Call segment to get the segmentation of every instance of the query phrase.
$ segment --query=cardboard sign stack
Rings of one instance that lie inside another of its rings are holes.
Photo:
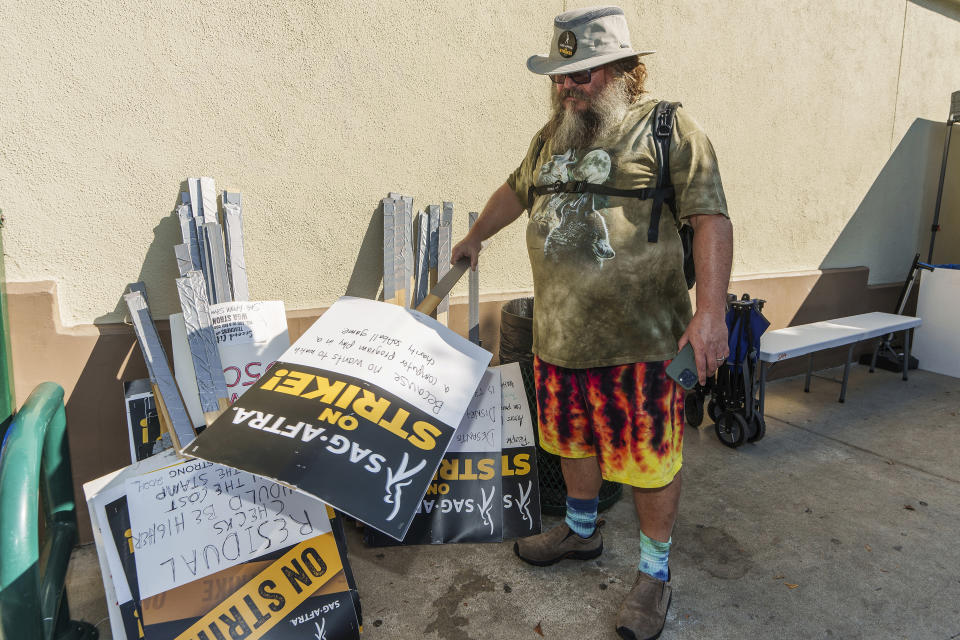
[[[385,256],[384,297],[394,304],[349,297],[340,298],[281,356],[270,374],[253,385],[231,408],[184,450],[185,454],[254,473],[310,493],[395,541],[404,541],[413,522],[421,523],[411,539],[420,542],[486,541],[503,539],[505,517],[513,505],[505,501],[504,486],[517,478],[510,461],[504,462],[500,372],[486,371],[492,355],[427,315],[439,307],[459,273],[451,268],[413,311],[406,306],[419,297],[408,295],[414,284],[425,280],[408,275],[413,262],[410,214],[413,199],[394,194],[384,201]],[[437,221],[436,243],[427,242],[418,255],[421,266],[448,265],[452,206],[446,203],[447,223],[438,211],[426,218],[430,225]],[[518,511],[529,514],[524,522],[531,533],[539,531],[539,509],[528,509],[536,497],[532,480],[526,488],[517,486]],[[432,516],[431,493],[455,489],[468,498],[439,498],[439,513]],[[476,464],[485,466],[482,473],[455,471]],[[530,462],[519,466],[525,475],[536,470]],[[520,439],[533,444],[532,430]],[[463,519],[449,514],[459,506]],[[420,230],[427,222],[420,215]]]
[[[223,216],[219,216],[212,178],[191,179],[177,211],[184,243],[175,247],[180,274],[177,285],[183,312],[170,317],[174,367],[172,371],[149,312],[145,287],[137,282],[125,297],[151,379],[124,383],[132,465],[84,485],[106,591],[114,638],[159,640],[243,637],[255,628],[257,637],[278,640],[308,637],[347,639],[360,637],[359,600],[347,557],[341,517],[315,497],[242,470],[182,456],[181,449],[257,381],[290,345],[282,301],[248,301],[239,193],[223,192]]]
[[[532,423],[518,366],[487,369],[492,355],[432,317],[466,267],[462,262],[441,277],[415,310],[406,307],[420,278],[407,275],[413,265],[411,199],[399,195],[384,202],[384,214],[401,212],[390,234],[396,279],[383,287],[396,304],[349,297],[340,298],[288,349],[282,305],[236,300],[246,275],[233,259],[239,234],[226,215],[239,216],[239,194],[223,193],[227,244],[221,240],[211,179],[198,179],[178,211],[184,242],[177,247],[183,317],[171,317],[176,380],[161,347],[140,285],[125,296],[150,374],[158,421],[174,447],[85,486],[109,599],[116,601],[110,615],[116,637],[188,640],[251,637],[274,639],[312,637],[329,640],[358,637],[359,607],[337,515],[329,506],[368,525],[390,540],[412,543],[491,541],[539,532],[540,523]],[[421,225],[437,223],[436,243],[419,252],[420,276],[449,263],[451,205],[420,218]],[[233,276],[243,272],[241,287]]]
[[[319,500],[248,473],[198,460],[182,460],[172,449],[84,485],[104,582],[113,637],[134,640],[197,640],[201,638],[238,637],[239,630],[257,628],[261,639],[292,640],[312,635],[316,626],[328,640],[360,637],[359,599],[347,559],[341,520]]]

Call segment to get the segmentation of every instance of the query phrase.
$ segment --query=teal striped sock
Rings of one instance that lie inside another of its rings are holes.
[[[641,531],[640,533],[641,547],[640,562],[638,566],[638,570],[660,580],[665,581],[669,580],[669,570],[668,565],[670,548],[672,542],[672,538],[665,542],[657,541],[650,538]]]
[[[590,500],[567,497],[566,501],[567,505],[565,521],[572,531],[583,538],[589,538],[595,532],[597,519],[599,498],[594,498]]]

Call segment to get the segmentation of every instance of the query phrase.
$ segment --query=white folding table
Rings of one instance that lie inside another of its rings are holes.
[[[917,317],[878,312],[873,312],[796,326],[767,332],[761,338],[759,355],[760,365],[760,388],[759,395],[760,411],[763,416],[766,379],[768,369],[777,362],[805,355],[809,356],[804,392],[809,392],[813,363],[812,354],[817,351],[849,345],[841,386],[839,402],[844,402],[853,350],[857,342],[901,331],[904,332],[903,380],[907,380],[910,349],[910,330],[921,324],[921,319]],[[874,372],[876,361],[876,350],[869,371]]]

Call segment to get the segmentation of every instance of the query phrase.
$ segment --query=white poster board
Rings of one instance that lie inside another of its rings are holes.
[[[315,498],[252,474],[202,460],[191,460],[147,474],[128,478],[125,485],[141,600],[258,557],[272,550],[287,547],[330,531],[325,504]]]
[[[917,317],[922,318],[922,325],[915,330],[912,353],[919,361],[920,369],[960,378],[960,333],[958,329],[960,314],[960,270],[938,268],[931,272],[922,272],[918,298]]]
[[[489,368],[484,374],[456,431],[449,447],[446,453],[465,452],[497,452],[500,447],[502,426],[501,421],[501,398],[500,371],[496,368]]]
[[[84,484],[83,489],[88,508],[104,586],[112,634],[114,638],[127,638],[120,605],[128,605],[134,598],[114,540],[106,510],[106,506],[125,496],[126,488],[126,481],[129,477],[153,471],[178,463],[180,460],[173,450],[167,450],[140,462]]]
[[[424,314],[401,307],[359,298],[343,297],[327,310],[281,358],[283,362],[321,369],[332,369],[361,379],[408,402],[454,429],[458,426],[492,355]]]
[[[536,441],[534,434],[534,426],[519,363],[510,363],[498,367],[501,374],[503,437],[503,467],[502,490],[504,502],[504,538],[520,537],[538,534],[542,528]]]
[[[510,363],[497,368],[501,374],[502,403],[503,421],[503,448],[531,447],[535,445],[531,412],[527,399],[519,363]]]

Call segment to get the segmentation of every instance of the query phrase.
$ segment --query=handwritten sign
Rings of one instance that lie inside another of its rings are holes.
[[[454,429],[458,426],[492,355],[424,314],[400,307],[358,298],[344,297],[332,306],[281,358],[286,363],[339,371],[362,379],[422,410]]]
[[[502,487],[504,508],[503,538],[530,536],[540,532],[542,524],[536,446],[533,429],[533,422],[519,363],[511,363],[498,367],[501,375],[503,434],[502,453],[505,461]]]
[[[467,452],[491,452],[498,450],[501,437],[502,424],[501,417],[501,396],[500,373],[495,367],[485,372],[453,437],[448,453]]]
[[[397,539],[402,539],[492,356],[422,313],[396,306],[347,296],[337,302],[283,354],[269,375],[258,380],[234,405],[184,451],[188,454],[244,470],[297,487]]]
[[[314,498],[252,474],[202,460],[192,460],[125,481],[140,599],[146,598],[225,569],[329,531],[325,505]]]
[[[126,506],[125,482],[130,477],[153,471],[177,462],[178,458],[173,450],[167,450],[130,466],[84,484],[83,488],[88,507],[94,540],[100,563],[112,633],[115,638],[137,638],[138,625],[142,620],[135,563],[132,557],[129,536],[129,518]]]
[[[254,302],[234,302],[211,305],[210,310],[230,403],[234,401],[249,388],[254,385],[267,370],[290,346],[288,330],[283,303],[279,301],[258,301]],[[172,314],[169,319],[173,349],[174,373],[193,424],[204,424],[193,361],[189,348],[183,314]]]
[[[271,341],[277,334],[277,327],[286,328],[283,303],[278,301],[245,301],[215,304],[210,307],[211,321],[218,344],[232,345],[245,344],[261,344]]]

